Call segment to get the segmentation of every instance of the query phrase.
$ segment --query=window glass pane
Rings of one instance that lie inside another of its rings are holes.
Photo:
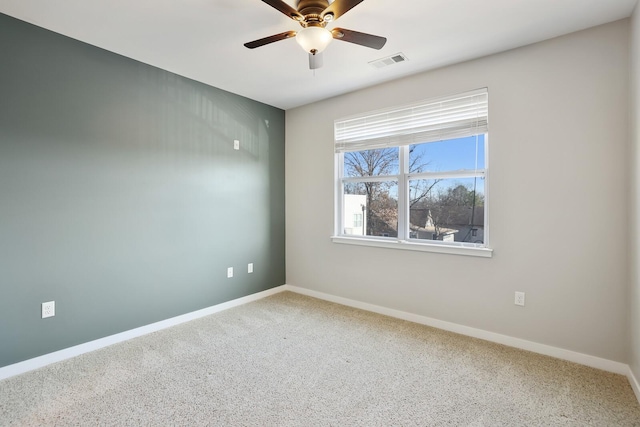
[[[396,181],[382,182],[345,183],[344,188],[343,211],[344,209],[343,224],[344,228],[343,233],[347,235],[360,235],[386,237],[397,237],[398,223],[398,185]]]
[[[484,204],[485,200],[484,191],[484,178],[463,178],[457,179],[423,180],[410,180],[409,184],[412,189],[414,199],[410,206],[410,237],[414,239],[431,240],[437,240],[451,242],[484,243]]]
[[[409,173],[453,171],[465,169],[466,170],[485,169],[485,158],[484,145],[485,134],[475,136],[429,143],[411,145],[409,157]]]
[[[375,176],[399,175],[399,149],[395,147],[389,148],[344,153],[344,177],[350,177]]]
[[[355,215],[354,213],[353,226],[356,227],[362,227],[363,225],[363,214],[361,213],[356,213]]]

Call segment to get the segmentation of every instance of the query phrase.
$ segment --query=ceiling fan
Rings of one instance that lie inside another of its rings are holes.
[[[387,38],[341,28],[336,28],[329,30],[325,28],[327,24],[335,20],[363,1],[364,0],[335,0],[331,2],[327,0],[297,0],[297,10],[282,0],[261,0],[296,21],[304,28],[299,31],[288,31],[253,41],[244,44],[247,48],[252,49],[275,42],[295,37],[297,41],[304,50],[309,53],[309,69],[316,69],[322,67],[322,60],[321,53],[333,39],[344,41],[379,50],[385,45]]]

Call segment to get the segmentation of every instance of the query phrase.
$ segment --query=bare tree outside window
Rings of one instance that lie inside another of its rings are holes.
[[[345,185],[345,194],[362,194],[366,195],[367,208],[365,213],[367,226],[366,235],[397,237],[397,176],[399,172],[399,148],[387,148],[344,153],[344,177],[394,177],[387,181],[380,181],[350,183]],[[426,198],[432,189],[439,180],[421,180],[413,183],[409,188],[410,196],[409,204],[412,206]],[[409,173],[418,173],[423,172],[428,164],[422,152],[414,156],[410,156]],[[415,147],[410,147],[411,152]]]
[[[453,180],[441,180],[424,199],[412,206],[411,211],[411,222],[416,225],[414,230],[419,238],[430,240],[447,240],[447,236],[451,236],[452,241],[482,243],[482,233],[484,226],[484,194],[478,187],[483,188],[483,185],[478,186],[478,178]]]

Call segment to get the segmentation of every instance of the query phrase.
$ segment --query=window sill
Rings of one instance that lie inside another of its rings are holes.
[[[493,250],[488,248],[465,246],[459,246],[439,244],[420,243],[392,240],[379,240],[341,236],[332,236],[331,238],[334,243],[386,248],[427,252],[483,257],[492,257]]]

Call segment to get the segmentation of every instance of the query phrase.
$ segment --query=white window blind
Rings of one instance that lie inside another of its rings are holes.
[[[488,132],[488,97],[487,88],[456,95],[428,100],[419,103],[369,113],[335,121],[335,149],[336,153],[391,147],[466,137]]]

